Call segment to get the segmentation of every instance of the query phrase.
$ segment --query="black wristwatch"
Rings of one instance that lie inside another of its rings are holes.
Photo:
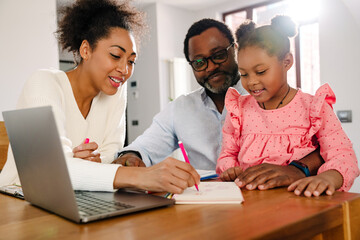
[[[310,173],[309,169],[307,165],[297,160],[293,160],[295,161],[290,162],[290,164],[288,164],[296,167],[302,171],[305,175],[307,177],[311,176]]]
[[[117,157],[118,158],[128,153],[132,153],[136,155],[142,160],[141,154],[137,151],[132,150],[128,150],[126,151],[118,152]]]

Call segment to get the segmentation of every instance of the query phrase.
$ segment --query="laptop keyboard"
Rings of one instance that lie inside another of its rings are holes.
[[[91,192],[75,191],[75,195],[80,215],[85,216],[100,215],[98,214],[113,212],[120,210],[131,208],[135,207],[134,206],[119,202],[111,201],[107,201],[96,197],[91,194]]]

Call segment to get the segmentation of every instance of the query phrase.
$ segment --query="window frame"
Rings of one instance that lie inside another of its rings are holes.
[[[296,86],[297,88],[301,88],[301,64],[300,59],[301,61],[300,52],[300,28],[305,25],[311,24],[318,23],[318,19],[317,17],[306,21],[298,22],[297,31],[298,33],[294,39],[295,47],[294,45],[295,56],[296,82]],[[227,16],[236,13],[245,11],[246,13],[246,18],[252,20],[253,20],[253,10],[259,7],[261,7],[273,4],[279,2],[283,2],[287,0],[270,0],[268,1],[259,3],[251,5],[241,8],[226,12],[225,11],[222,15],[223,22],[225,22]]]

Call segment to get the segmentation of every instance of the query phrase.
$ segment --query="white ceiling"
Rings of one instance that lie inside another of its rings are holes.
[[[343,0],[344,3],[348,8],[351,13],[355,19],[359,27],[360,25],[360,1],[358,0]]]
[[[134,0],[135,3],[137,3],[141,6],[145,6],[147,5],[155,2],[159,2],[189,10],[197,11],[198,10],[202,10],[207,8],[213,6],[226,2],[230,1],[232,0]],[[360,0],[342,0],[349,10],[353,16],[358,25],[360,26]],[[66,4],[75,1],[73,0],[57,0],[57,4],[60,5]],[[324,4],[328,0],[323,0]],[[251,0],[249,0],[249,3],[251,3]],[[238,0],[234,0],[232,1],[236,1]]]
[[[140,5],[145,5],[145,6],[151,3],[158,2],[165,3],[165,4],[174,6],[189,10],[193,10],[193,11],[205,9],[209,7],[214,6],[230,0],[135,0],[135,2],[139,2]]]
[[[228,1],[230,0],[134,0],[134,4],[138,4],[141,6],[145,6],[156,2],[163,3],[174,6],[189,10],[193,10],[193,11],[205,9],[209,7],[223,3]],[[76,0],[56,0],[58,5],[59,6],[66,5],[75,1]]]

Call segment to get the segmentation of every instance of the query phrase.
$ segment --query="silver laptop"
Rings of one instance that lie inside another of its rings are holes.
[[[104,192],[74,191],[71,183],[64,155],[51,106],[42,107],[8,111],[3,112],[5,123],[15,160],[25,199],[32,204],[78,223],[83,223],[91,221],[144,210],[173,205],[174,200],[135,191],[123,190],[119,190],[115,192]]]

